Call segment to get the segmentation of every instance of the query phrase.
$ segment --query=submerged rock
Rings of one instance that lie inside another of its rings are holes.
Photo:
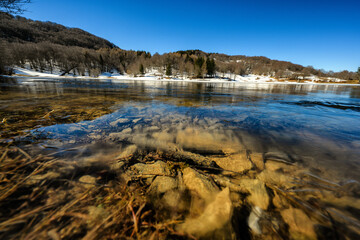
[[[31,176],[25,183],[25,184],[30,185],[35,185],[40,183],[41,181],[46,180],[53,180],[58,178],[62,175],[61,174],[57,172],[50,171],[44,174],[40,174]]]
[[[162,176],[157,176],[150,186],[148,191],[152,194],[162,194],[172,190],[174,190],[178,188],[178,184],[176,179],[172,177]]]
[[[230,197],[230,192],[229,188],[225,188],[224,190],[218,193],[215,197],[214,201],[207,205],[207,206],[202,214],[196,218],[189,218],[182,224],[177,226],[177,230],[198,237],[202,237],[211,233],[217,230],[224,228],[226,224],[230,222],[232,215],[233,206]],[[223,234],[232,234],[227,231]]]
[[[113,141],[120,141],[126,139],[130,137],[132,132],[132,128],[127,128],[125,129],[120,132],[118,132],[110,133],[108,137],[108,140]]]
[[[264,170],[265,166],[264,160],[263,158],[263,154],[261,153],[253,153],[249,156],[251,157],[251,161],[253,162],[257,169],[261,170],[260,171]]]
[[[202,213],[209,202],[213,201],[215,195],[220,191],[216,184],[215,184],[210,176],[207,176],[189,167],[183,170],[183,180],[184,184],[189,191],[191,200],[190,203],[190,207],[189,212],[192,217],[198,216]]]
[[[349,209],[358,209],[358,210],[353,212],[355,213],[358,211],[359,211],[360,205],[360,199],[355,197],[347,196],[339,196],[341,197],[336,196],[336,192],[322,190],[318,197],[320,199],[325,203],[330,206],[334,206],[339,207],[344,209],[348,208]]]
[[[88,209],[88,217],[87,222],[88,228],[91,228],[100,223],[106,218],[109,214],[103,207],[99,206],[98,207],[94,206],[89,206]]]
[[[156,132],[152,134],[153,138],[157,140],[155,141],[159,141],[163,143],[170,143],[174,142],[175,136],[173,134],[169,133],[166,131],[159,131],[161,132]]]
[[[182,148],[187,151],[209,154],[223,153],[224,146],[229,149],[234,148],[238,149],[239,143],[234,139],[228,140],[232,136],[227,136],[226,133],[213,130],[209,131],[208,127],[206,132],[201,128],[195,128],[187,127],[183,130],[177,131],[176,136],[176,143]],[[230,151],[233,152],[233,150]]]
[[[360,198],[360,183],[358,181],[354,180],[349,180],[341,183],[341,187],[340,191],[347,195]]]
[[[291,159],[289,155],[285,153],[281,152],[268,152],[264,154],[264,157],[265,161],[274,161],[281,162],[287,164],[292,164],[294,163],[293,159]]]
[[[115,160],[109,161],[109,166],[111,170],[117,171],[123,168],[123,167],[126,163],[126,158],[128,158],[132,156],[137,150],[137,146],[135,145],[130,145],[123,149],[120,154],[115,157]]]
[[[248,179],[244,178],[238,179],[233,179],[232,183],[228,179],[217,176],[214,176],[216,182],[222,186],[230,187],[231,191],[243,193],[241,194],[247,194],[247,200],[251,205],[260,207],[262,209],[266,211],[268,207],[270,202],[270,198],[269,196],[264,182],[259,180],[260,179]]]
[[[79,180],[80,183],[83,183],[83,186],[86,188],[90,188],[94,187],[94,186],[96,183],[96,178],[89,175],[85,175],[79,178]]]
[[[164,141],[156,138],[151,138],[149,134],[142,133],[140,134],[133,134],[130,139],[132,143],[133,143],[140,147],[145,148],[156,149],[164,151],[173,152],[177,150],[177,148],[175,144],[171,142]],[[156,133],[152,133],[155,134],[156,136]]]
[[[151,132],[158,131],[161,129],[157,126],[152,126],[144,128],[144,132]]]
[[[267,192],[266,186],[265,186],[264,182],[261,181],[257,179],[241,179],[239,183],[240,186],[248,191],[250,194],[247,198],[249,202],[250,203],[254,206],[257,206],[266,211],[268,207],[270,202],[270,198]]]
[[[139,174],[144,175],[154,175],[165,176],[170,175],[170,171],[168,168],[167,164],[161,161],[158,161],[152,164],[147,164],[139,163],[132,166],[131,169],[137,171]]]
[[[48,230],[47,234],[50,239],[55,240],[59,240],[62,238],[59,236],[59,232],[58,234],[57,229],[53,229],[49,231]]]
[[[296,166],[287,164],[283,162],[273,161],[267,161],[265,164],[265,168],[268,170],[272,171],[276,171],[281,170],[287,172],[294,172],[298,170]]]
[[[132,145],[128,146],[119,154],[117,158],[119,159],[120,158],[124,158],[128,157],[136,152],[137,148],[137,146],[135,145]]]
[[[203,199],[211,199],[219,190],[219,189],[211,179],[195,170],[189,167],[183,170],[183,178],[185,186],[191,191],[195,192],[198,195]]]
[[[261,228],[258,222],[260,219],[263,213],[263,211],[260,207],[256,206],[254,206],[249,216],[248,221],[249,228],[256,234],[260,234],[262,233]]]
[[[180,177],[176,178],[164,176],[157,176],[150,186],[148,190],[149,195],[150,195],[152,200],[157,207],[164,207],[169,210],[176,211],[185,211],[187,207],[186,202],[184,198],[184,188],[181,181],[179,181]]]
[[[187,209],[187,205],[182,192],[177,190],[172,190],[167,192],[162,196],[162,200],[165,205],[173,210],[178,211],[184,211]]]
[[[61,204],[61,203],[66,201],[69,194],[70,193],[64,190],[54,189],[49,189],[47,192],[48,199],[47,197],[46,201],[46,205],[52,205]]]
[[[248,160],[245,150],[243,153],[232,155],[228,157],[218,158],[212,158],[216,163],[218,165],[223,169],[238,172],[242,172],[247,171],[253,168],[253,164]]]
[[[286,175],[281,173],[282,172],[277,172],[266,169],[259,174],[258,174],[257,178],[262,181],[267,183],[281,187],[284,187],[285,189],[293,187],[295,185],[294,180],[292,177]]]
[[[123,166],[127,163],[124,161],[119,161],[121,160],[117,161],[116,161],[110,164],[109,166],[111,170],[116,171],[117,171],[123,168]]]
[[[240,185],[234,183],[228,178],[216,175],[212,175],[212,176],[217,184],[223,187],[229,187],[232,192],[245,193],[245,194],[249,193],[248,189]]]
[[[126,123],[130,121],[130,120],[126,118],[123,118],[119,119],[110,123],[111,126],[114,127],[122,123]]]
[[[130,134],[132,132],[132,128],[127,128],[123,130],[120,132],[123,134]]]
[[[133,119],[132,122],[135,123],[136,123],[142,120],[142,118],[136,118],[138,119]]]
[[[281,209],[288,208],[289,206],[289,204],[287,200],[276,192],[275,190],[274,192],[274,196],[272,200],[273,203],[276,208]]]
[[[295,239],[317,239],[316,234],[314,230],[314,225],[310,218],[302,211],[299,209],[294,208],[290,208],[282,211],[280,213],[284,221],[288,224],[289,228],[289,232],[292,238]]]

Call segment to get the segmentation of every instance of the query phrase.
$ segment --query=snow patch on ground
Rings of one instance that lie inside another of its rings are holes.
[[[47,72],[39,72],[26,68],[14,67],[14,73],[13,77],[22,77],[26,78],[30,77],[34,79],[53,79],[70,78],[87,79],[91,79],[110,80],[115,82],[127,80],[155,81],[178,81],[205,82],[222,82],[245,83],[269,83],[292,84],[312,84],[317,82],[315,81],[321,80],[316,76],[312,76],[306,79],[304,83],[290,82],[288,80],[284,79],[280,81],[274,78],[267,76],[263,76],[251,74],[243,76],[229,73],[226,74],[222,73],[217,73],[217,77],[211,78],[190,78],[186,76],[178,76],[168,77],[161,73],[155,68],[150,69],[147,73],[142,76],[135,76],[126,74],[124,75],[119,74],[117,71],[109,72],[105,72],[97,77],[81,76],[70,74],[62,77],[60,71],[54,70],[53,73]],[[340,82],[344,80],[338,79],[333,79],[333,82]]]
[[[46,73],[36,72],[36,71],[23,68],[17,67],[13,67],[15,75],[26,76],[43,77],[56,77],[56,78],[60,76],[56,74]]]
[[[88,78],[105,79],[128,80],[169,80],[186,81],[221,82],[230,82],[228,81],[237,82],[263,82],[276,81],[275,79],[265,76],[251,75],[243,76],[231,74],[218,74],[223,77],[207,78],[189,78],[185,76],[181,76],[169,77],[165,76],[154,69],[152,69],[147,73],[142,76],[135,77],[131,75],[126,74],[122,75],[117,72],[116,71],[112,73],[108,72],[103,73],[97,77],[93,77],[72,75],[61,76],[60,73],[39,72],[32,70],[18,67],[14,67],[14,76],[19,77],[35,77],[58,78]]]

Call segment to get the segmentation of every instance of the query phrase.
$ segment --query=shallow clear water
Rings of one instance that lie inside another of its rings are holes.
[[[150,146],[159,148],[176,147],[203,154],[213,151],[221,151],[225,146],[262,153],[271,152],[285,152],[295,161],[301,162],[306,168],[312,169],[324,177],[336,180],[360,179],[360,86],[322,85],[252,84],[220,83],[164,82],[144,81],[125,81],[119,82],[92,80],[3,79],[0,83],[0,119],[7,118],[8,125],[20,123],[11,121],[13,115],[23,115],[21,127],[29,130],[15,139],[19,141],[32,142],[45,147],[46,151],[58,151],[63,153],[65,149],[82,149],[81,154],[96,154],[107,149],[117,148],[130,144],[136,144],[145,148]],[[44,118],[40,118],[35,113],[43,111],[40,115],[55,109],[57,116],[52,122],[45,122]],[[84,116],[90,111],[98,113],[89,117],[66,120],[75,115]],[[66,157],[72,157],[81,151],[67,151]],[[34,121],[32,127],[23,123],[27,121]]]

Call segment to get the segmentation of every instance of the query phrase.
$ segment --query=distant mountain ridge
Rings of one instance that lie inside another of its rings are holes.
[[[105,72],[117,72],[121,74],[143,75],[156,69],[160,73],[172,77],[202,78],[213,77],[234,79],[238,76],[255,75],[272,77],[280,80],[285,79],[296,81],[312,80],[321,78],[326,81],[331,80],[324,78],[341,79],[351,81],[358,81],[357,73],[348,71],[335,72],[316,69],[311,66],[306,67],[286,61],[273,60],[262,56],[229,55],[218,53],[209,53],[199,50],[182,50],[161,54],[156,53],[152,55],[148,52],[144,51],[123,50],[107,40],[96,36],[79,28],[71,28],[52,22],[36,21],[22,17],[0,12],[0,74],[13,74],[13,67],[26,67],[39,72],[52,72],[56,70],[60,71],[62,75],[71,74],[83,76],[98,76]]]
[[[0,39],[13,43],[25,43],[30,42],[34,43],[47,42],[67,46],[74,46],[92,49],[109,48],[116,48],[117,46],[107,40],[96,36],[78,28],[71,28],[55,23],[51,22],[33,21],[33,20],[18,16],[14,16],[8,13],[0,12]]]

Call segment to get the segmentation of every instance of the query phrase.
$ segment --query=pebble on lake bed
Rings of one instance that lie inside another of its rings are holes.
[[[111,126],[114,127],[122,123],[125,123],[131,121],[129,119],[123,118],[121,119],[119,119],[110,123]]]
[[[251,230],[256,234],[260,234],[262,233],[261,228],[259,224],[259,221],[263,213],[263,210],[259,207],[256,206],[255,208],[254,206],[248,218],[248,224]]]
[[[90,188],[94,187],[94,186],[96,183],[96,178],[89,175],[85,175],[79,178],[79,180],[80,183],[83,183],[83,186],[86,188]]]

